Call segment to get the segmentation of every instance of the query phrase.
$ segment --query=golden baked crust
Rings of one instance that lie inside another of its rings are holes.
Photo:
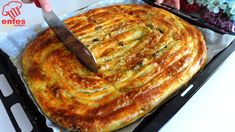
[[[61,126],[69,130],[96,131],[109,131],[118,129],[131,123],[151,111],[193,77],[206,63],[206,46],[202,34],[194,27],[183,20],[164,10],[149,6],[129,5],[117,5],[113,6],[95,9],[69,19],[64,22],[70,29],[88,48],[96,58],[100,71],[96,74],[89,71],[77,61],[76,57],[61,44],[53,33],[51,29],[46,30],[43,34],[39,35],[25,50],[22,56],[22,61],[23,73],[27,83],[36,101],[44,113],[52,120]]]

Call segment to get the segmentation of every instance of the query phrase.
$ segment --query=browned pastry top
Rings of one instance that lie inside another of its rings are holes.
[[[115,130],[127,125],[142,117],[152,110],[170,96],[183,85],[189,81],[206,63],[207,52],[205,42],[203,36],[196,28],[174,15],[164,10],[148,6],[130,5],[116,5],[113,6],[95,9],[69,19],[65,21],[70,30],[84,43],[95,57],[99,67],[99,72],[96,74],[91,72],[82,65],[70,51],[66,50],[62,44],[56,37],[52,30],[48,29],[27,46],[22,56],[22,64],[24,77],[36,101],[44,113],[53,121],[63,127],[69,130],[96,131],[106,131]]]

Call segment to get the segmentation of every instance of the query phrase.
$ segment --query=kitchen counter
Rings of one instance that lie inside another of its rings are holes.
[[[195,132],[202,131],[209,132],[207,131],[219,132],[223,131],[228,132],[235,132],[235,102],[234,104],[235,96],[235,87],[233,83],[235,82],[235,51],[218,70],[186,104],[169,122],[162,127],[161,132]],[[62,15],[68,12],[71,12],[82,7],[84,7],[100,0],[66,0],[66,2],[55,0],[50,0],[54,10],[57,15]],[[29,27],[39,23],[43,22],[42,15],[40,10],[35,8],[33,4],[23,4],[21,14],[18,18],[25,19],[27,22],[25,26]],[[7,116],[1,114],[6,112],[4,110],[0,105],[0,130],[4,130],[10,132],[13,130],[11,125],[6,125],[3,123],[9,122]],[[0,34],[5,33],[11,31],[14,27],[8,27],[0,25]],[[2,8],[4,3],[8,3],[8,0],[2,0],[0,3],[0,8]],[[0,87],[6,87],[2,80]],[[1,14],[0,19],[4,18]],[[16,27],[20,29],[25,27]],[[0,104],[1,106],[1,99]]]

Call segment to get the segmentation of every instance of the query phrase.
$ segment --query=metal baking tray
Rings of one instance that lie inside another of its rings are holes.
[[[133,132],[157,131],[169,120],[180,110],[183,106],[201,87],[213,74],[223,63],[230,54],[235,51],[235,41],[233,41],[227,48],[222,51],[209,62],[203,70],[196,75],[190,82],[183,86],[183,88],[159,107],[142,121],[140,125]],[[17,123],[13,115],[10,110],[11,106],[17,103],[21,104],[25,112],[33,127],[33,132],[52,132],[52,130],[46,126],[46,120],[44,116],[40,113],[32,100],[29,96],[24,85],[17,72],[16,67],[12,63],[7,54],[5,54],[0,48],[0,74],[4,74],[6,78],[13,90],[13,94],[7,97],[4,97],[0,90],[0,97],[2,101],[12,123],[16,131],[20,131],[20,128]],[[218,30],[207,26],[209,25],[201,25],[199,24],[189,17],[184,17],[180,15],[180,17],[193,24],[200,26],[209,28],[215,31],[219,32]],[[146,2],[153,5],[153,0],[143,0]],[[181,94],[185,92],[186,90],[187,92],[182,98]],[[188,88],[191,84],[193,87]],[[177,15],[177,12],[173,13]]]
[[[213,58],[206,66],[203,70],[198,73],[194,78],[181,88],[182,89],[169,99],[162,105],[155,110],[155,111],[145,118],[144,119],[141,123],[134,131],[134,132],[157,131],[177,113],[187,102],[207,81],[216,71],[223,63],[226,59],[228,57],[235,51],[235,41],[233,41],[230,45]],[[147,4],[167,10],[176,15],[182,18],[188,22],[197,26],[204,27],[202,28],[207,28],[219,33],[225,33],[234,35],[234,33],[228,32],[222,32],[217,28],[205,22],[201,19],[195,17],[171,7],[170,7],[166,5],[158,5],[154,4],[155,0],[144,0]]]
[[[21,130],[14,117],[13,113],[11,112],[11,108],[14,104],[19,103],[20,103],[30,122],[33,127],[33,132],[52,132],[52,130],[46,126],[46,120],[42,114],[40,113],[32,100],[29,96],[23,83],[19,76],[16,68],[13,64],[9,58],[9,56],[0,49],[0,74],[4,74],[13,91],[13,93],[7,97],[5,97],[1,91],[0,89],[0,99],[1,99],[9,117],[13,126],[17,132],[20,132]]]
[[[183,106],[201,87],[213,74],[223,63],[229,55],[235,51],[235,40],[229,46],[212,59],[210,63],[200,72],[186,85],[174,96],[167,101],[158,108],[152,113],[144,119],[140,125],[133,132],[157,131],[180,110]],[[4,97],[0,90],[0,97],[5,107],[11,121],[16,131],[20,131],[20,129],[16,122],[14,117],[10,110],[11,106],[17,103],[21,104],[25,112],[33,127],[33,132],[52,132],[52,130],[46,126],[46,120],[44,116],[40,113],[32,100],[29,96],[24,85],[19,76],[16,69],[10,60],[8,55],[1,50],[0,51],[0,74],[4,74],[9,83],[13,90],[13,94],[7,97]],[[182,97],[181,95],[190,85],[194,86]]]
[[[174,96],[167,101],[155,111],[150,115],[145,118],[142,122],[134,131],[135,132],[157,131],[179,111],[187,102],[207,81],[217,70],[223,63],[235,50],[235,41],[233,41],[227,48],[222,51],[212,59],[210,63],[208,63],[204,69],[200,72],[186,85]],[[182,94],[184,94],[183,98]]]

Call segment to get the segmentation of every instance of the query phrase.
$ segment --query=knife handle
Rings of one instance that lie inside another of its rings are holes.
[[[39,1],[38,0],[34,0],[35,5],[40,8],[41,8],[41,5]]]

